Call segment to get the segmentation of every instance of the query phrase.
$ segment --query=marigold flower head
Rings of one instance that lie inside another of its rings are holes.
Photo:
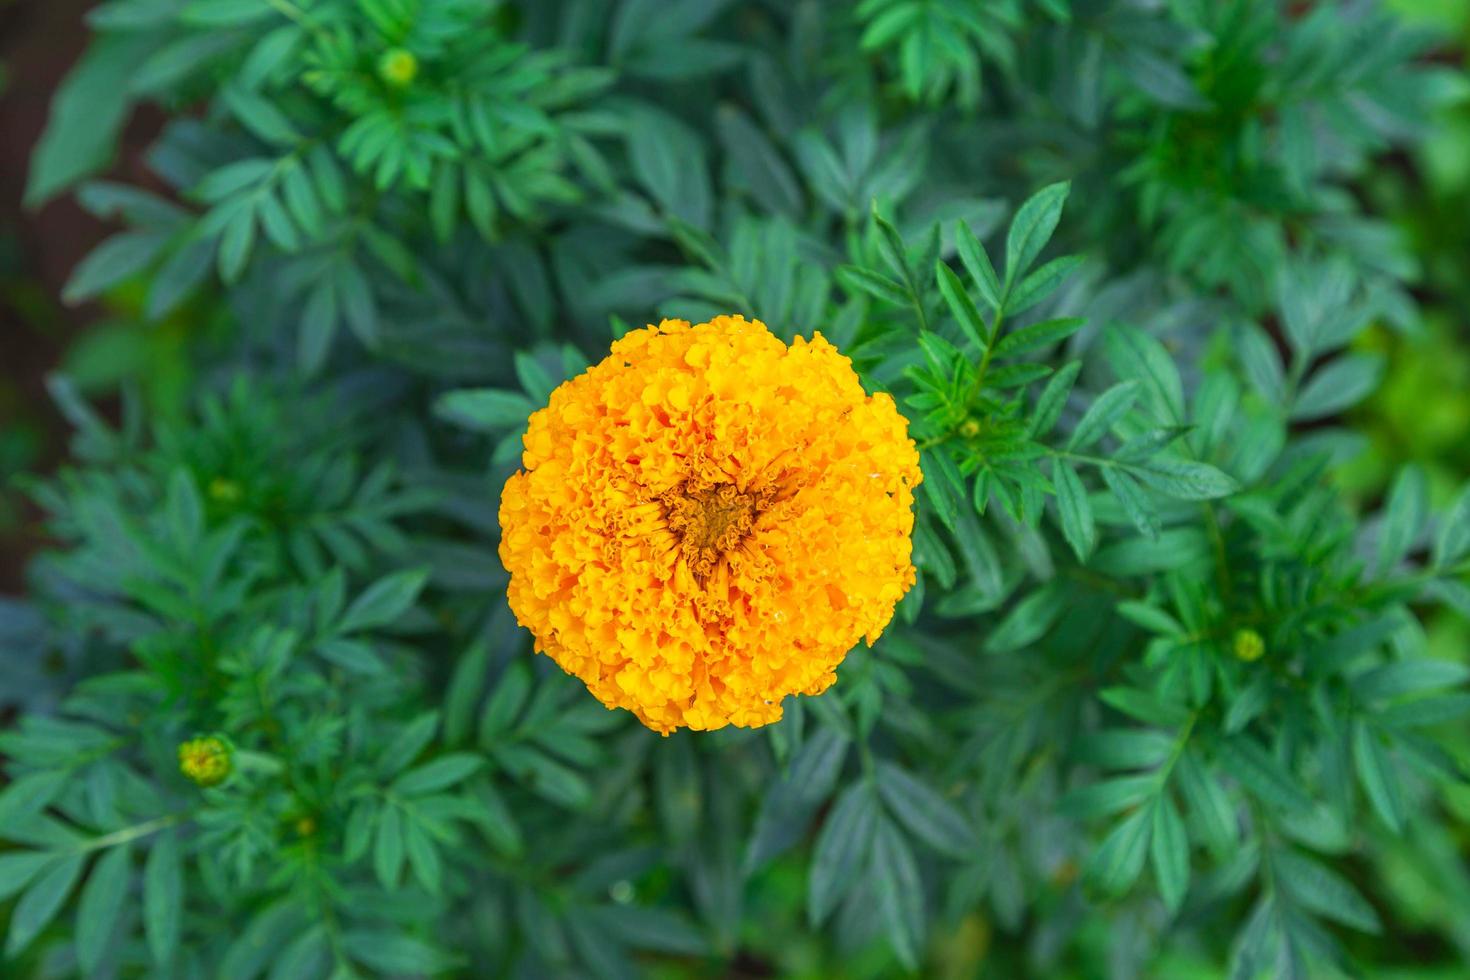
[[[532,415],[524,441],[523,470],[510,477],[501,496],[501,558],[511,575],[508,594],[512,611],[546,652],[609,707],[625,707],[657,731],[763,725],[780,719],[785,695],[821,693],[835,680],[835,668],[858,639],[876,640],[916,576],[910,560],[913,492],[921,480],[917,451],[890,395],[866,395],[849,361],[819,334],[788,346],[759,322],[732,315],[696,325],[673,319],[624,336],[601,363],[555,390],[547,407]]]
[[[217,736],[205,736],[181,743],[178,748],[180,770],[185,776],[198,785],[206,788],[219,785],[233,772],[233,749],[226,740]]]

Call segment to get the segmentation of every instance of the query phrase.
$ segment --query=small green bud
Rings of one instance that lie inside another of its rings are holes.
[[[961,436],[968,439],[973,438],[979,434],[981,427],[979,421],[972,417],[967,417],[960,425],[958,431]]]
[[[210,483],[208,493],[212,500],[223,505],[230,505],[238,503],[243,495],[242,489],[238,483],[224,477],[216,477]]]
[[[1257,631],[1250,629],[1239,629],[1234,636],[1233,645],[1235,656],[1239,659],[1246,662],[1252,662],[1261,658],[1266,650],[1264,639]]]
[[[402,48],[393,48],[384,52],[378,61],[378,72],[381,79],[391,87],[404,88],[411,84],[417,76],[419,65],[417,58],[412,52]]]
[[[206,736],[193,739],[180,744],[178,750],[180,771],[195,784],[205,788],[216,786],[223,782],[233,772],[233,749],[227,740],[218,736]]]

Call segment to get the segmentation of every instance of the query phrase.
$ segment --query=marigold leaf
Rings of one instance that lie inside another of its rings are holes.
[[[1107,836],[1086,862],[1084,873],[1087,882],[1101,894],[1110,897],[1120,896],[1129,890],[1141,872],[1148,854],[1152,829],[1151,808],[1142,808],[1124,818]]]
[[[1070,182],[1060,182],[1044,188],[1025,201],[1018,210],[1008,231],[1006,251],[1006,293],[1024,275],[1050,239],[1059,221],[1063,207],[1070,189]],[[1007,308],[1009,313],[1009,297],[1007,297]]]
[[[336,627],[340,633],[349,634],[387,625],[399,619],[413,604],[427,581],[428,573],[426,569],[413,569],[390,574],[372,584],[353,601]]]
[[[131,852],[125,844],[111,848],[96,862],[82,890],[77,914],[76,943],[78,963],[87,974],[93,973],[99,966],[122,910],[131,875]]]
[[[1169,795],[1161,795],[1153,807],[1153,822],[1151,840],[1151,860],[1155,878],[1166,907],[1177,912],[1188,889],[1190,873],[1189,847],[1184,821]]]
[[[51,921],[63,906],[80,876],[88,853],[75,853],[57,857],[54,863],[36,877],[21,895],[12,912],[5,954],[11,958],[22,952]]]
[[[1064,256],[1051,261],[1026,276],[1014,290],[1006,302],[1006,316],[1015,316],[1026,311],[1048,298],[1083,261],[1082,256]]]
[[[171,961],[178,946],[181,931],[184,890],[183,870],[180,858],[177,835],[170,830],[156,837],[144,867],[143,892],[143,918],[146,937],[154,962],[161,965]]]
[[[994,353],[995,358],[1011,357],[1041,349],[1059,343],[1076,333],[1087,321],[1081,317],[1064,317],[1039,322],[1006,334],[996,346]]]
[[[924,926],[923,887],[912,852],[902,835],[888,820],[880,818],[875,833],[871,862],[872,890],[876,896],[889,942],[896,955],[911,970],[917,968]]]
[[[954,231],[957,251],[980,296],[993,312],[1000,312],[1002,305],[1001,286],[984,246],[965,222],[956,222]]]
[[[977,838],[969,822],[954,804],[914,776],[891,762],[883,759],[877,767],[877,787],[889,813],[898,819],[910,833],[939,852],[955,856],[963,856],[977,848]]]
[[[982,352],[987,348],[986,338],[987,328],[978,310],[968,296],[959,278],[946,263],[940,261],[935,264],[936,277],[940,291],[966,337]]]
[[[1237,735],[1221,743],[1219,758],[1222,767],[1245,786],[1255,796],[1286,811],[1302,811],[1312,808],[1312,801],[1276,758],[1254,739],[1244,735]]]
[[[852,885],[870,852],[879,814],[879,810],[868,783],[860,781],[854,783],[842,792],[816,840],[808,886],[808,917],[813,927],[823,922]]]
[[[1129,410],[1138,396],[1138,383],[1129,379],[1108,389],[1097,397],[1079,422],[1066,445],[1069,450],[1084,449],[1101,439]]]
[[[1077,474],[1060,459],[1053,464],[1052,480],[1056,495],[1061,528],[1066,539],[1079,560],[1085,562],[1096,544],[1096,529],[1093,509],[1086,490]]]

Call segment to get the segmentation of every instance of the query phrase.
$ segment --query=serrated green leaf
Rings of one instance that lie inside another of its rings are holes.
[[[1283,887],[1287,889],[1295,900],[1313,912],[1364,932],[1377,933],[1382,929],[1376,912],[1351,883],[1323,864],[1300,852],[1282,851],[1272,857],[1272,864]]]
[[[808,885],[808,918],[814,927],[823,922],[852,885],[871,851],[879,810],[869,785],[860,781],[852,784],[840,795],[816,840]]]
[[[1384,371],[1384,359],[1377,354],[1349,354],[1331,362],[1313,374],[1294,401],[1289,417],[1295,421],[1309,421],[1335,415],[1359,403],[1376,389]]]
[[[910,970],[917,969],[923,934],[923,887],[911,849],[897,829],[887,819],[880,819],[875,833],[871,861],[872,890],[876,897],[889,944],[902,963]]]
[[[1393,662],[1364,672],[1352,678],[1351,683],[1354,693],[1361,699],[1368,702],[1390,699],[1411,694],[1419,694],[1437,689],[1460,685],[1470,678],[1470,667],[1455,662],[1429,659],[1413,659]]]
[[[392,791],[404,797],[422,796],[454,786],[470,776],[484,765],[485,759],[477,754],[463,753],[451,753],[421,765],[398,776],[391,785]]]
[[[390,890],[396,889],[405,857],[402,814],[396,806],[388,805],[380,810],[373,848],[373,868],[381,887]]]
[[[1218,854],[1226,853],[1235,845],[1239,830],[1239,824],[1235,809],[1214,775],[1200,764],[1193,752],[1185,751],[1176,762],[1173,774],[1188,806],[1193,823],[1199,835],[1208,846]]]
[[[1007,333],[996,346],[993,356],[997,358],[1016,356],[1054,345],[1073,335],[1087,322],[1083,317],[1065,317],[1044,321]]]
[[[1161,787],[1159,778],[1152,774],[1117,777],[1090,784],[1069,792],[1056,803],[1058,812],[1081,819],[1091,819],[1116,814],[1134,807],[1158,795]]]
[[[1151,818],[1152,808],[1142,808],[1125,817],[1107,836],[1088,858],[1084,868],[1084,876],[1089,885],[1103,895],[1110,897],[1120,896],[1128,891],[1139,876],[1149,851],[1153,822]]]
[[[921,454],[921,464],[925,477],[921,486],[924,496],[930,503],[939,518],[952,532],[956,530],[958,515],[965,508],[966,496],[963,478],[944,447],[926,449]]]
[[[336,627],[340,633],[348,634],[388,625],[402,616],[413,604],[427,581],[428,573],[427,569],[413,569],[390,574],[376,581],[354,600]]]
[[[1189,712],[1180,706],[1162,701],[1154,694],[1135,688],[1116,686],[1103,689],[1099,692],[1100,698],[1115,709],[1145,723],[1168,727],[1180,726],[1188,720]]]
[[[1085,488],[1074,471],[1060,459],[1053,464],[1052,481],[1055,490],[1061,528],[1064,536],[1079,560],[1085,562],[1096,544],[1096,525],[1092,507]]]
[[[1221,742],[1219,758],[1222,767],[1261,800],[1288,811],[1302,811],[1312,808],[1312,801],[1282,764],[1253,738],[1243,735],[1238,735]]]
[[[852,295],[863,293],[895,306],[908,306],[909,298],[902,285],[878,273],[854,265],[844,265],[834,270],[834,275],[838,282]]]
[[[1377,554],[1377,568],[1381,575],[1404,559],[1421,534],[1429,514],[1429,491],[1424,472],[1417,466],[1410,465],[1400,471],[1390,492],[1382,526],[1379,535]]]
[[[475,431],[498,432],[523,426],[535,408],[527,397],[517,392],[492,389],[465,389],[441,395],[434,403],[435,414],[455,424]]]
[[[1113,425],[1129,411],[1138,396],[1138,383],[1130,380],[1118,384],[1101,393],[1089,407],[1073,432],[1067,444],[1068,450],[1085,449],[1105,436]]]
[[[1232,477],[1210,464],[1164,456],[1155,456],[1145,462],[1128,465],[1128,472],[1165,495],[1182,500],[1210,500],[1231,495],[1239,489],[1239,484]]]
[[[178,947],[182,923],[184,887],[183,871],[175,832],[169,831],[158,836],[152,845],[144,870],[143,903],[143,920],[149,948],[155,963],[161,965],[169,963],[173,958]]]
[[[885,759],[877,765],[877,787],[888,811],[914,836],[939,852],[954,856],[962,856],[974,850],[979,844],[968,819],[952,803],[916,777]]]
[[[1136,328],[1121,324],[1112,324],[1104,334],[1104,344],[1110,366],[1117,378],[1137,380],[1142,387],[1144,403],[1159,422],[1167,426],[1184,425],[1186,421],[1182,383],[1177,365],[1158,339]]]
[[[1040,438],[1050,432],[1060,418],[1081,367],[1081,361],[1073,361],[1063,367],[1050,379],[1039,397],[1030,426],[1030,434],[1032,438]]]
[[[1160,534],[1160,525],[1156,509],[1133,478],[1116,466],[1103,466],[1098,470],[1104,481],[1137,529],[1148,539],[1157,540]]]
[[[76,938],[77,960],[83,971],[90,974],[96,971],[121,914],[131,875],[131,854],[126,844],[109,849],[95,864],[81,893],[77,916]]]
[[[42,930],[52,921],[66,901],[82,872],[87,854],[76,853],[60,857],[34,879],[21,895],[12,912],[5,954],[11,958],[25,950]]]
[[[1396,834],[1402,831],[1404,820],[1403,800],[1398,776],[1386,750],[1375,733],[1362,721],[1353,725],[1352,744],[1353,756],[1360,783],[1374,810],[1390,830]]]
[[[1447,568],[1470,553],[1470,484],[1467,484],[1460,492],[1453,504],[1441,519],[1432,552],[1432,563],[1435,568]]]
[[[982,352],[987,349],[986,337],[989,330],[975,305],[970,299],[959,278],[947,264],[939,260],[936,264],[936,277],[940,291],[966,337]]]
[[[1050,296],[1061,284],[1084,260],[1079,256],[1066,256],[1053,260],[1027,275],[1013,291],[1006,301],[1006,316],[1015,316],[1028,310]]]
[[[1008,230],[1006,252],[1006,293],[1025,274],[1050,239],[1059,221],[1070,187],[1069,181],[1047,186],[1027,200],[1018,210]]]
[[[1001,286],[984,246],[964,222],[955,222],[955,245],[960,258],[983,301],[996,313],[1001,309]]]
[[[1165,905],[1172,912],[1177,912],[1188,889],[1190,873],[1189,845],[1184,822],[1169,795],[1161,795],[1153,807],[1151,845],[1150,852],[1155,879]]]

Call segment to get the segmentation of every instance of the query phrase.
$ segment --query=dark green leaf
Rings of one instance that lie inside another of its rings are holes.
[[[337,628],[340,633],[351,633],[380,627],[394,622],[412,606],[427,580],[428,572],[424,569],[412,569],[391,574],[370,585],[348,608]]]
[[[912,852],[901,834],[888,820],[880,819],[875,833],[870,871],[872,884],[890,946],[903,964],[910,970],[917,969],[924,929],[923,888]]]
[[[1163,902],[1172,911],[1178,911],[1188,887],[1190,874],[1189,846],[1184,822],[1169,795],[1161,795],[1154,806],[1151,845],[1151,857],[1154,874]]]
[[[468,753],[453,753],[438,758],[402,774],[391,784],[392,791],[406,797],[420,796],[439,791],[459,783],[484,765],[484,757]]]
[[[1062,182],[1046,186],[1021,205],[1008,231],[1006,253],[1006,284],[1007,292],[1029,268],[1050,239],[1057,225],[1070,188],[1070,183]]]
[[[967,338],[982,352],[987,348],[986,339],[988,330],[978,310],[965,291],[959,278],[948,265],[941,261],[936,263],[936,276],[941,293]]]
[[[1113,425],[1125,415],[1132,406],[1138,395],[1138,383],[1131,380],[1120,383],[1105,391],[1097,397],[1079,422],[1067,444],[1068,450],[1085,449],[1106,435]]]
[[[1060,285],[1084,260],[1079,256],[1065,256],[1051,261],[1028,275],[1012,292],[1006,303],[1006,315],[1013,316],[1022,313],[1049,297]]]
[[[953,856],[965,856],[979,845],[969,820],[947,799],[918,779],[891,762],[884,760],[879,763],[877,771],[877,785],[888,812],[898,819],[910,833],[939,852]]]
[[[176,834],[170,831],[160,835],[154,842],[145,865],[143,895],[143,918],[147,940],[154,962],[161,965],[171,961],[178,946],[181,929],[184,884]]]
[[[1359,722],[1353,725],[1352,745],[1354,761],[1360,782],[1375,811],[1391,831],[1398,833],[1402,830],[1404,819],[1402,793],[1394,764],[1376,734],[1365,723]]]
[[[1087,322],[1083,317],[1067,317],[1043,321],[1006,334],[996,346],[994,356],[998,358],[1015,356],[1044,348],[1060,342],[1077,332]]]
[[[123,908],[131,875],[131,853],[126,845],[115,846],[96,862],[82,891],[78,908],[76,942],[78,963],[87,974],[94,973],[101,961]]]
[[[373,867],[378,880],[385,889],[396,890],[405,854],[402,816],[397,806],[387,805],[380,811],[373,853]]]
[[[11,915],[6,951],[7,956],[13,957],[22,952],[51,921],[62,907],[81,874],[87,857],[87,853],[74,853],[57,859],[49,868],[37,876],[22,894]]]
[[[1087,860],[1084,870],[1086,881],[1101,894],[1110,897],[1117,897],[1128,891],[1139,875],[1148,854],[1153,822],[1151,807],[1138,810],[1123,819],[1108,835]]]
[[[841,794],[818,835],[814,849],[808,891],[808,918],[814,926],[821,923],[847,892],[870,853],[879,812],[869,784],[860,781],[852,784]]]
[[[1085,488],[1074,471],[1060,459],[1053,464],[1052,474],[1060,519],[1060,526],[1067,541],[1080,561],[1085,561],[1096,545],[1096,530],[1093,510]]]
[[[960,258],[982,299],[995,313],[1001,309],[1001,286],[984,246],[964,222],[957,222],[955,226],[955,243]]]
[[[1312,800],[1299,786],[1297,781],[1274,756],[1253,739],[1244,735],[1237,735],[1221,743],[1219,758],[1222,767],[1261,800],[1288,811],[1302,811],[1312,808]]]

